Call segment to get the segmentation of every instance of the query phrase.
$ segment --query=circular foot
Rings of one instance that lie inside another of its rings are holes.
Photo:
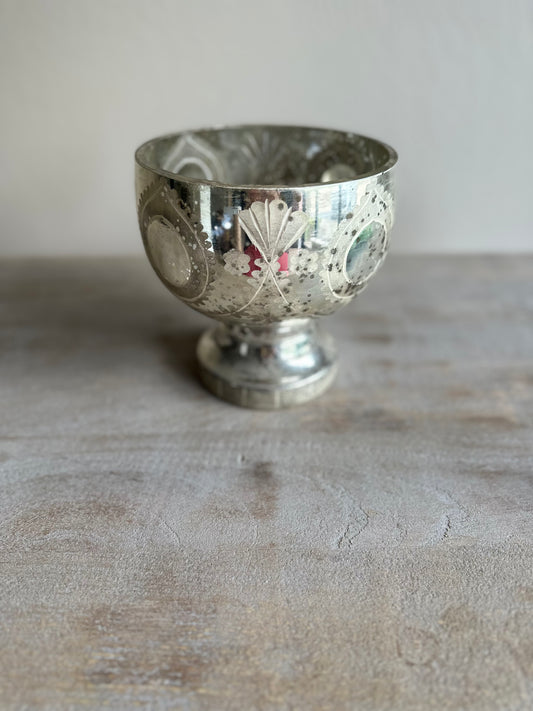
[[[267,325],[250,327],[221,325],[204,333],[198,342],[197,352],[202,380],[208,389],[220,398],[237,405],[258,409],[276,409],[288,407],[309,401],[322,394],[329,386],[335,377],[337,364],[336,351],[331,337],[318,329],[316,322],[308,319],[295,319]]]

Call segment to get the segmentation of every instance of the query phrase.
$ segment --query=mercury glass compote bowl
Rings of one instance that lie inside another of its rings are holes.
[[[156,138],[142,145],[136,152],[136,187],[139,223],[146,252],[155,271],[167,288],[188,305],[219,322],[201,336],[197,351],[203,383],[216,395],[235,404],[256,408],[279,408],[304,402],[321,394],[332,383],[338,362],[333,341],[319,326],[318,317],[330,314],[362,292],[386,255],[394,211],[394,168],[398,157],[391,147],[374,139],[333,130],[285,126],[252,125],[193,131]]]

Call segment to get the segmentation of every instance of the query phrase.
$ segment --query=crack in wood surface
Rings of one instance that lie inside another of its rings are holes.
[[[368,525],[369,517],[362,507],[358,507],[362,515],[353,521],[349,522],[337,541],[336,546],[338,548],[351,548],[360,534],[363,532]]]

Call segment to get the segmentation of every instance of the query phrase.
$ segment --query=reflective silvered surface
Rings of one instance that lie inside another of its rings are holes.
[[[331,130],[275,126],[245,126],[179,134],[153,139],[139,148],[136,154],[136,184],[139,223],[147,255],[159,278],[178,298],[222,323],[202,337],[197,351],[205,384],[218,395],[237,404],[262,408],[284,407],[316,397],[331,383],[337,362],[331,340],[316,326],[315,317],[331,313],[361,292],[386,255],[394,211],[393,172],[397,157],[392,148],[372,139]]]

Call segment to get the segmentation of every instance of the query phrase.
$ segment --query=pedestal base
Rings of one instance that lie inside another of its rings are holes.
[[[197,349],[202,379],[208,389],[221,398],[237,405],[258,409],[276,409],[293,406],[310,400],[322,394],[329,386],[335,377],[337,364],[336,351],[331,337],[319,329],[316,321],[308,319],[295,319],[261,326],[220,325],[204,333],[200,339]]]

